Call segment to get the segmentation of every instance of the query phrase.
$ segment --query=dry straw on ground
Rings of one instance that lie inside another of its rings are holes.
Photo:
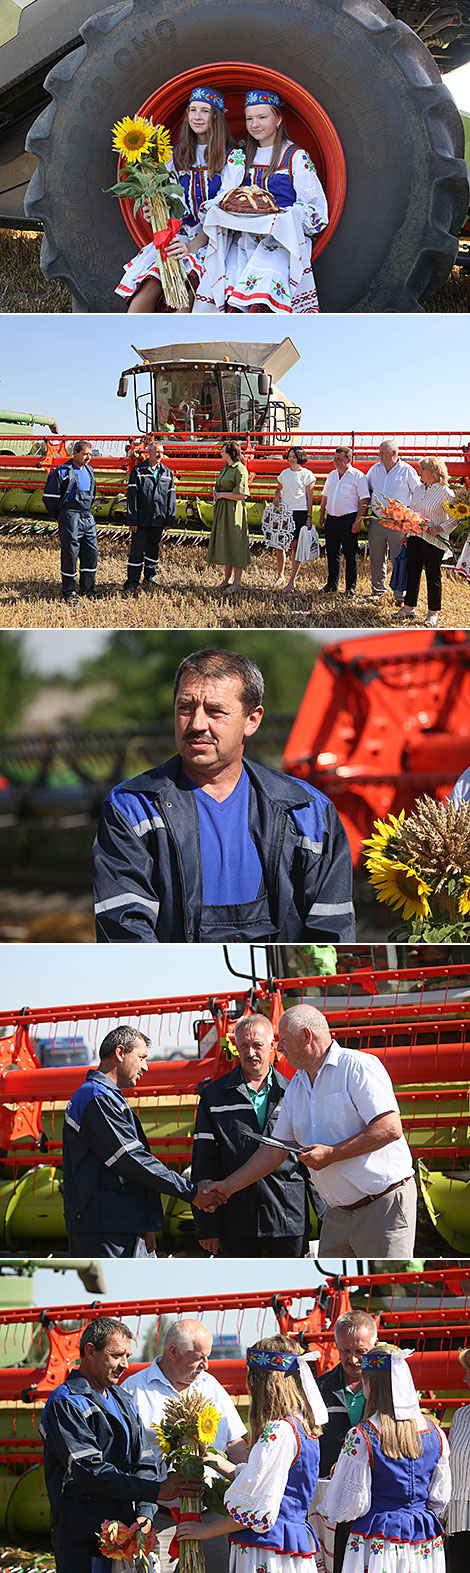
[[[60,280],[49,281],[44,278],[40,266],[41,234],[32,232],[11,230],[0,230],[0,312],[39,312],[62,313],[72,311],[71,297],[67,286]],[[441,290],[425,304],[424,310],[431,313],[470,312],[470,273],[456,267]],[[116,299],[110,299],[109,311],[117,310]]]
[[[382,602],[371,598],[368,564],[360,563],[358,587],[354,600],[344,598],[344,569],[339,593],[321,597],[318,592],[325,579],[325,560],[301,568],[294,592],[288,595],[274,590],[275,568],[273,552],[254,553],[240,593],[230,598],[222,596],[218,587],[222,573],[207,566],[205,546],[163,545],[158,588],[142,589],[136,599],[129,599],[121,593],[126,574],[126,549],[124,544],[100,542],[96,600],[80,599],[76,608],[68,608],[61,599],[58,542],[24,537],[0,538],[0,628],[121,628],[192,628],[313,627],[390,629],[397,626],[393,621],[394,601],[389,592]],[[439,623],[444,627],[465,627],[469,624],[470,588],[452,569],[443,571],[443,607]],[[418,607],[418,625],[423,623],[427,608],[424,577]]]
[[[72,309],[71,297],[67,286],[61,280],[47,281],[43,275],[40,266],[41,235],[27,231],[0,230],[0,311],[6,313],[70,313]]]

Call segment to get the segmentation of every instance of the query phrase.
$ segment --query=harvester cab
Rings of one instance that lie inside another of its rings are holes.
[[[137,428],[143,435],[155,430],[168,437],[201,441],[206,437],[234,433],[273,439],[286,436],[300,426],[301,411],[276,385],[275,379],[282,376],[296,364],[300,355],[288,337],[279,344],[233,343],[225,342],[171,345],[141,350],[134,346],[142,361],[121,374],[117,391],[118,397],[127,397],[129,377],[132,377]]]

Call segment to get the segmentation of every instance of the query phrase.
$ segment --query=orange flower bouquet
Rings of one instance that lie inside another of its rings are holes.
[[[419,514],[404,503],[382,496],[381,500],[382,512],[382,521],[387,527],[401,531],[406,536],[412,534],[418,535],[433,545],[437,544],[438,534],[428,527],[427,521]],[[444,534],[441,539],[446,540]]]
[[[131,1526],[115,1521],[104,1520],[98,1535],[100,1554],[118,1564],[130,1564],[136,1573],[150,1573],[151,1567],[156,1571],[155,1559],[150,1560],[150,1554],[158,1544],[158,1537],[155,1530],[144,1531],[141,1524],[136,1521]],[[120,1573],[124,1573],[123,1567]]]

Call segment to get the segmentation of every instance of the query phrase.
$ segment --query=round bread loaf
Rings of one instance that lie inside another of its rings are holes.
[[[253,215],[264,216],[279,212],[278,204],[269,192],[256,186],[241,186],[229,192],[221,199],[220,206],[224,211],[247,216]]]

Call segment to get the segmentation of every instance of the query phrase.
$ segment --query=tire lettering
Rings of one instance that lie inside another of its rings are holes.
[[[155,29],[156,37],[161,41],[170,43],[176,39],[177,31],[175,24],[169,19],[158,23]]]
[[[117,50],[115,58],[118,69],[126,70],[130,66],[132,65],[132,51],[125,48]]]

